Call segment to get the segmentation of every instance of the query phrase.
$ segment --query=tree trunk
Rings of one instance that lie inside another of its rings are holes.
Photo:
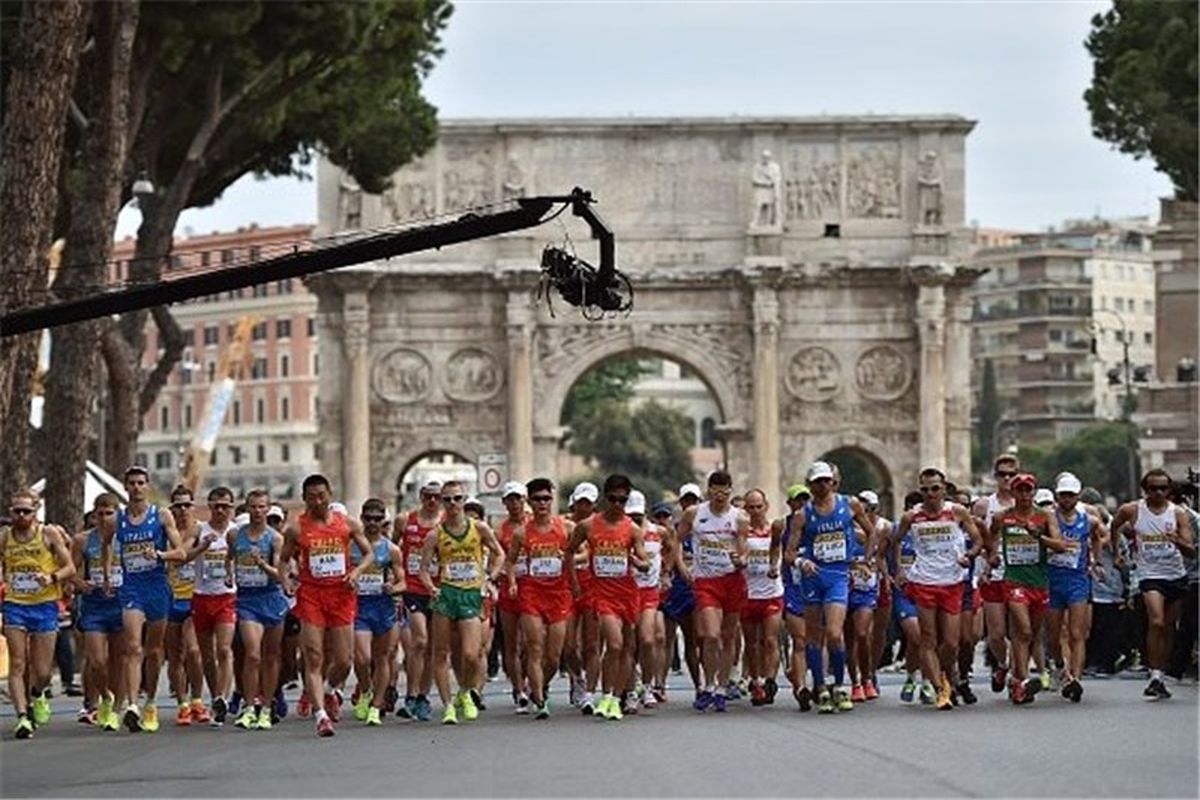
[[[0,219],[5,222],[0,252],[0,309],[17,309],[44,301],[48,267],[47,252],[51,242],[68,105],[91,6],[78,0],[28,4],[24,7],[17,38],[6,57],[13,59],[0,136]],[[37,360],[38,334],[0,338],[0,442],[0,494],[6,502],[8,494],[28,481],[27,459],[29,435],[28,412]]]
[[[127,138],[127,123],[131,57],[139,10],[137,0],[118,0],[96,5],[92,29],[97,46],[84,63],[80,80],[91,83],[85,95],[94,101],[84,110],[90,121],[80,152],[83,180],[73,198],[66,261],[72,268],[62,270],[55,283],[56,295],[65,299],[87,294],[93,286],[107,284],[106,265],[111,256],[112,234],[121,205]],[[54,447],[49,452],[46,489],[48,518],[67,525],[69,530],[82,516],[84,508],[83,476],[93,434],[93,410],[100,373],[96,354],[100,344],[101,324],[93,320],[56,329],[52,341],[52,357],[46,392],[46,419],[55,425]]]

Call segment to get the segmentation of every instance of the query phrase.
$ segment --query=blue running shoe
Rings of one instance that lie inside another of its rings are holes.
[[[716,712],[724,713],[726,710],[727,697],[723,694],[717,693],[712,696],[712,706]]]
[[[713,693],[708,691],[700,691],[697,695],[693,703],[693,708],[698,711],[703,712],[713,705],[714,699]]]

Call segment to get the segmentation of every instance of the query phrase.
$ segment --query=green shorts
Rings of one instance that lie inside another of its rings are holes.
[[[430,607],[432,612],[456,621],[480,617],[482,613],[482,591],[478,589],[464,589],[443,584],[439,589],[439,594]]]

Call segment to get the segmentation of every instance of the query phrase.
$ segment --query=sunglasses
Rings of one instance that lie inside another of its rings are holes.
[[[550,495],[538,495],[536,496],[532,496],[529,498],[530,502],[552,502],[554,496]]]
[[[1160,491],[1164,492],[1169,491],[1171,487],[1169,485],[1159,484],[1149,484],[1145,487],[1147,491]]]
[[[832,483],[834,478],[828,477],[821,477],[813,479],[808,482],[814,484],[827,483]]]
[[[932,494],[940,492],[944,489],[944,485],[931,485],[918,488],[921,494]]]
[[[115,509],[107,508],[106,509],[96,510],[93,512],[97,515],[106,517],[111,516],[115,516],[117,512]]]
[[[625,505],[629,499],[629,495],[620,495],[608,494],[605,499],[610,503],[616,505]]]
[[[35,509],[31,508],[22,507],[20,508],[10,508],[11,513],[19,515],[30,515],[35,513]]]
[[[234,504],[228,503],[210,502],[209,505],[211,509],[218,510],[218,509],[225,510],[232,509]]]
[[[732,494],[732,487],[709,487],[709,493],[718,496],[728,496]]]
[[[995,471],[995,476],[1000,479],[1010,479],[1014,477],[1018,474],[1016,471]]]
[[[766,505],[760,504],[747,504],[743,507],[748,511],[756,511],[764,509]]]
[[[386,516],[382,514],[369,514],[367,515],[363,515],[362,518],[364,522],[375,523],[381,522],[385,520]]]
[[[441,498],[443,503],[461,503],[465,501],[466,497],[465,495],[460,494],[456,495],[446,495]]]
[[[193,507],[194,503],[189,501],[184,502],[175,502],[171,504],[171,508],[176,509],[185,509]]]

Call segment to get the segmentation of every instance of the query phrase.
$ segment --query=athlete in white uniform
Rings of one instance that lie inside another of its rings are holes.
[[[777,689],[776,678],[780,662],[779,637],[784,601],[784,586],[780,573],[781,547],[781,530],[772,524],[767,514],[768,502],[763,490],[753,489],[746,493],[744,510],[749,514],[749,529],[747,539],[748,555],[746,568],[747,600],[741,611],[746,671],[751,679],[750,696],[754,706],[773,704]]]
[[[989,567],[986,559],[981,558],[976,561],[976,571],[979,582],[979,597],[982,602],[988,644],[993,660],[991,688],[994,693],[1002,692],[1006,685],[1008,657],[1006,635],[1006,604],[1003,586],[1004,566]],[[1009,483],[1020,471],[1020,462],[1015,454],[1000,454],[994,461],[994,476],[997,488],[995,493],[979,499],[975,504],[973,511],[977,524],[982,524],[982,530],[990,530],[992,519],[998,512],[1013,505],[1014,499]]]
[[[228,711],[228,700],[234,680],[234,663],[232,646],[236,622],[236,590],[227,563],[227,534],[237,529],[231,519],[234,506],[233,492],[224,486],[211,490],[208,496],[210,520],[201,524],[199,532],[196,577],[192,606],[194,626],[201,654],[204,673],[210,691],[212,714],[211,726],[219,727],[224,724]]]

